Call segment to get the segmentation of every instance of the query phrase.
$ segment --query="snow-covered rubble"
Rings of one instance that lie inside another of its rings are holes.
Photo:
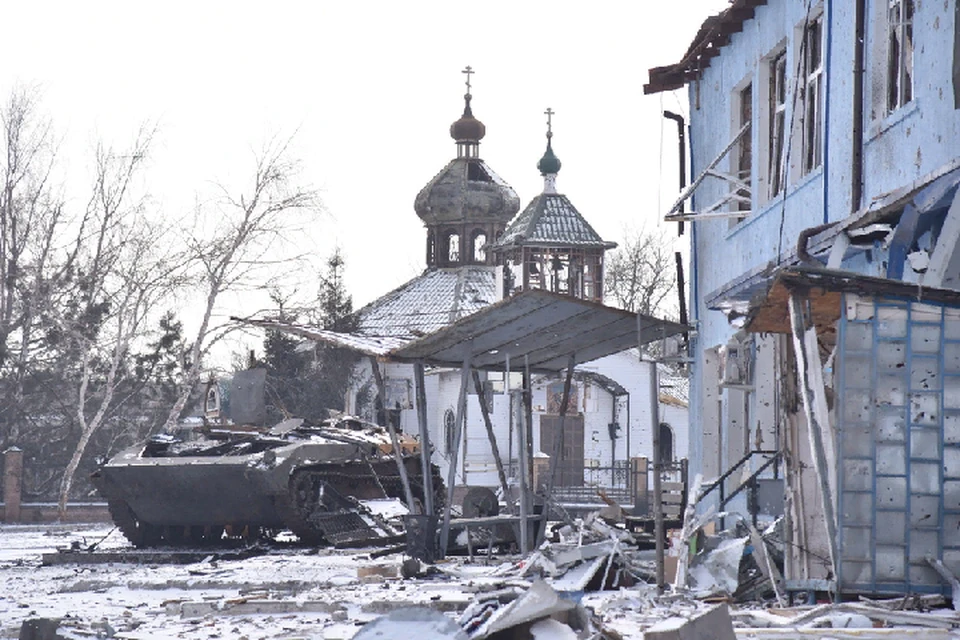
[[[107,525],[0,526],[0,638],[18,638],[24,620],[58,619],[60,638],[274,638],[387,639],[384,629],[406,630],[403,637],[434,638],[571,640],[636,638],[666,619],[672,629],[695,624],[716,607],[684,590],[670,590],[664,594],[640,579],[649,570],[647,554],[632,547],[629,534],[600,520],[585,518],[528,556],[453,558],[429,567],[399,554],[371,559],[371,549],[341,550],[279,546],[243,560],[210,550],[189,564],[42,564],[42,554],[73,546],[85,549],[96,542],[98,552],[129,550],[126,541]],[[730,607],[731,631],[741,638],[830,637],[888,637],[959,638],[960,617],[952,609],[927,610],[946,603],[942,598],[916,596],[889,601],[867,601],[779,608],[774,601],[741,603]]]

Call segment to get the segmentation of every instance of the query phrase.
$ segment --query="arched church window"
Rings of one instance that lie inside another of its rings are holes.
[[[482,230],[474,230],[472,237],[472,247],[473,261],[477,263],[485,263],[486,259],[486,233]]]
[[[433,231],[428,231],[427,248],[427,264],[432,265],[436,262],[436,237]]]
[[[445,452],[448,456],[455,453],[456,441],[456,416],[452,409],[447,409],[444,414],[444,418],[443,422],[444,428],[444,434]]]
[[[674,458],[673,431],[668,423],[662,422],[659,425],[659,437],[660,459],[661,463],[673,462]]]
[[[460,259],[460,235],[457,233],[452,231],[447,233],[446,237],[447,259],[448,263],[459,263]]]

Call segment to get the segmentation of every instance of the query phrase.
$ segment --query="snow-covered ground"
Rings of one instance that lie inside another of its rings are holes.
[[[458,558],[439,563],[433,575],[412,579],[400,578],[401,554],[371,560],[370,550],[343,551],[286,547],[241,560],[218,557],[215,551],[190,564],[42,564],[42,555],[76,544],[81,550],[96,542],[99,552],[131,549],[125,539],[109,525],[0,525],[0,639],[18,638],[24,619],[60,618],[60,635],[65,638],[225,638],[251,640],[263,638],[306,638],[351,639],[364,624],[396,609],[418,605],[441,611],[454,619],[470,604],[485,597],[480,594],[506,588],[531,589],[536,556],[499,558],[488,563]],[[760,603],[749,603],[732,609],[737,637],[764,639],[797,637],[870,638],[910,637],[928,640],[960,639],[960,614],[948,608],[922,613],[900,610],[906,602],[899,598],[891,604],[859,603],[768,610]],[[583,563],[547,581],[586,607],[608,637],[640,638],[644,629],[671,616],[690,617],[710,607],[676,591],[657,597],[651,584],[585,594],[574,586]],[[557,548],[547,553],[555,560],[572,550]],[[555,633],[548,638],[568,637],[569,627]],[[585,555],[595,544],[576,548]],[[818,627],[859,627],[823,629]]]
[[[383,568],[384,573],[395,572],[403,558],[398,555],[371,561],[368,552],[290,550],[242,560],[207,560],[187,565],[152,564],[148,565],[113,564],[41,566],[41,555],[79,542],[83,547],[103,538],[100,551],[130,548],[125,539],[108,525],[0,526],[0,638],[17,638],[23,619],[42,617],[62,618],[61,631],[84,637],[155,638],[351,638],[361,624],[403,605],[426,604],[453,611],[461,608],[472,599],[472,589],[447,581],[385,579],[379,575],[357,576],[359,567]]]

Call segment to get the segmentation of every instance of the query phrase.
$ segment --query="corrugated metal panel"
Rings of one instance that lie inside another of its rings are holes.
[[[525,357],[532,369],[540,371],[559,371],[565,368],[570,354],[576,354],[576,363],[586,362],[627,349],[633,346],[683,332],[689,329],[680,324],[645,316],[639,321],[635,313],[540,290],[529,290],[488,307],[445,328],[393,351],[389,356],[401,360],[422,360],[434,365],[456,367],[461,365],[467,348],[473,353],[472,363],[475,368],[502,369],[509,353],[512,368],[521,369]]]

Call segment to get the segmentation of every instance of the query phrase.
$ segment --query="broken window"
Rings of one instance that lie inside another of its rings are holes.
[[[447,259],[448,263],[458,263],[460,260],[460,237],[458,233],[449,231],[446,237]]]
[[[443,427],[444,425],[444,433],[445,453],[449,456],[455,453],[456,439],[456,417],[454,411],[451,409],[447,409],[444,414]]]
[[[889,0],[888,45],[888,111],[891,112],[912,101],[913,65],[913,28],[914,0]]]
[[[493,180],[480,161],[469,161],[467,169],[467,179],[471,181],[489,182],[493,182]]]
[[[822,48],[823,14],[809,21],[805,30],[803,43],[804,53],[804,112],[802,145],[803,149],[802,174],[805,175],[821,165],[822,133],[822,90],[823,68]]]
[[[749,131],[737,141],[736,179],[744,183],[747,188],[736,189],[736,197],[735,204],[736,210],[747,212],[751,211],[751,192],[752,184],[751,180],[752,162],[752,137]],[[738,92],[738,130],[747,125],[751,125],[752,117],[752,82],[748,84]],[[743,218],[735,218],[734,225]]]
[[[384,382],[388,409],[412,409],[413,407],[411,388],[412,385],[410,379],[400,378],[386,378]]]
[[[785,136],[786,88],[786,58],[785,51],[778,54],[770,61],[769,104],[769,138],[768,145],[770,198],[775,197],[783,191],[785,182],[784,177],[785,169],[783,158]]]
[[[473,261],[477,263],[486,263],[486,233],[482,230],[474,230],[472,238],[472,247]]]

